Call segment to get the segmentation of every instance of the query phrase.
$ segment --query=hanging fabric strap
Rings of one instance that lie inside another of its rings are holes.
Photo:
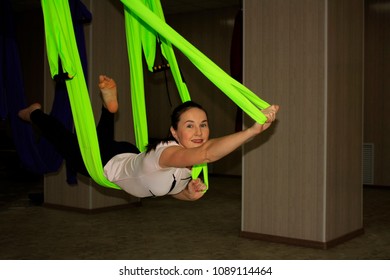
[[[68,73],[71,79],[66,81],[66,86],[68,91],[76,132],[82,155],[85,165],[91,177],[100,185],[112,188],[120,189],[117,185],[107,180],[104,176],[94,118],[91,104],[81,62],[76,42],[69,6],[68,0],[41,0],[44,18],[46,42],[48,60],[52,78],[59,73],[58,64],[58,57],[61,57],[63,72]]]
[[[143,0],[121,0],[127,9],[137,16],[146,29],[153,30],[159,35],[163,42],[168,42],[176,47],[212,82],[223,92],[247,114],[258,123],[264,124],[267,119],[260,110],[271,106],[242,84],[234,79],[207,57],[197,49],[153,12],[145,5]],[[150,0],[150,2],[161,2],[158,0]]]
[[[130,69],[130,83],[133,112],[133,117],[136,141],[137,146],[140,151],[145,151],[148,141],[148,134],[146,113],[145,100],[143,71],[142,60],[142,51],[144,54],[149,71],[153,72],[153,67],[155,63],[158,34],[141,20],[125,6],[125,19],[126,35]],[[171,71],[182,101],[183,102],[191,100],[188,89],[182,78],[176,58],[171,43],[163,38],[161,41],[161,52],[169,63]],[[162,7],[159,1],[153,1],[143,0],[144,4],[163,21],[165,22]],[[192,177],[197,178],[203,170],[203,177],[206,185],[208,186],[208,180],[207,163],[192,166]]]
[[[133,118],[135,130],[136,144],[140,151],[145,151],[148,141],[148,135],[146,114],[143,71],[142,56],[143,51],[148,68],[152,72],[156,57],[157,39],[158,34],[141,20],[141,19],[125,6],[125,20],[126,36],[130,69],[130,83],[133,113]],[[176,58],[173,51],[172,45],[167,40],[161,40],[161,51],[168,62],[181,98],[182,102],[191,100],[187,87],[181,76]],[[160,1],[138,0],[143,2],[147,9],[153,12],[159,18],[163,21],[165,21]]]

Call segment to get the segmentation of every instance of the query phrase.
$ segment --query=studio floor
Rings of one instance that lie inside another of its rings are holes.
[[[112,260],[124,259],[128,260],[175,259],[181,260],[228,259],[308,260],[312,259],[325,260],[349,259],[353,260],[390,259],[390,190],[378,188],[364,188],[364,234],[339,245],[326,250],[301,247],[248,239],[240,237],[241,217],[241,179],[237,177],[210,176],[211,187],[203,199],[195,202],[182,202],[169,197],[142,200],[142,206],[138,207],[133,206],[123,209],[104,211],[100,213],[85,213],[49,208],[41,205],[39,199],[42,183],[40,178],[2,174],[0,193],[0,260]],[[38,193],[36,197],[31,196]]]

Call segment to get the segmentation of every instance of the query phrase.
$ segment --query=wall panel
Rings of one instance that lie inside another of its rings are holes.
[[[390,82],[388,78],[390,74],[390,10],[383,4],[387,1],[370,0],[366,0],[365,21],[365,51],[364,76],[365,80],[364,87],[364,142],[374,144],[374,170],[373,174],[374,180],[373,184],[385,186],[390,186],[390,174],[388,171],[390,167],[390,113],[388,109],[390,105]]]
[[[352,1],[342,4],[336,1],[282,0],[246,0],[244,4],[244,83],[270,103],[280,104],[281,108],[277,122],[272,129],[244,146],[242,232],[247,235],[261,237],[284,237],[289,240],[300,240],[304,242],[313,242],[318,246],[361,227],[361,183],[360,179],[361,149],[362,87],[362,1]],[[338,7],[342,9],[337,16],[333,14]],[[346,194],[352,195],[353,201],[347,199]],[[348,23],[340,19],[347,15]],[[339,212],[346,223],[340,222]],[[352,10],[345,7],[357,7]],[[356,120],[354,125],[348,124]]]

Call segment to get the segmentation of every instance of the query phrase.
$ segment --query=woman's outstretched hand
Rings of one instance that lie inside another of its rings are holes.
[[[171,195],[175,198],[180,200],[193,201],[197,200],[202,197],[207,189],[207,187],[202,181],[199,177],[198,179],[193,179],[188,183],[186,188],[179,193],[177,194]]]
[[[202,182],[203,181],[199,178],[192,180],[188,183],[187,187],[188,193],[190,200],[196,200],[202,197],[207,189],[207,186]]]
[[[260,111],[267,117],[267,119],[266,123],[271,123],[276,119],[276,115],[279,109],[279,105],[272,105]]]
[[[264,131],[271,126],[272,122],[274,122],[276,118],[276,115],[279,110],[279,106],[277,105],[272,105],[267,108],[260,111],[267,117],[267,120],[264,124],[260,124],[256,122],[250,129],[255,133],[253,134],[258,134]]]

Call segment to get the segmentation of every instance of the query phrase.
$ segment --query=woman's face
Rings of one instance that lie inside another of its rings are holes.
[[[171,126],[171,132],[173,136],[178,142],[181,145],[186,148],[191,148],[198,147],[204,144],[209,138],[209,128],[206,114],[203,110],[196,108],[191,108],[182,114],[178,123],[177,130],[175,130]]]

